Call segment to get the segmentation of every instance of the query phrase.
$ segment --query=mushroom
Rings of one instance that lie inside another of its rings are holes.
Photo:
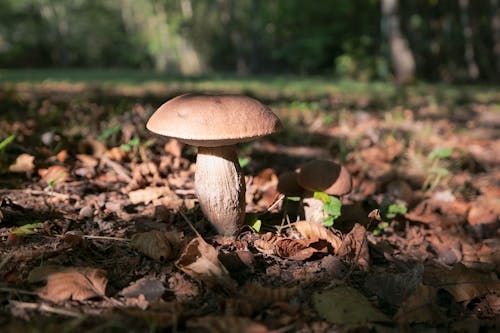
[[[334,162],[327,160],[313,160],[302,165],[299,169],[297,179],[298,184],[306,190],[314,192],[324,192],[329,195],[340,196],[347,194],[351,191],[352,184],[350,175],[346,168]]]
[[[234,235],[245,218],[245,182],[237,156],[236,143],[252,141],[257,138],[274,133],[281,129],[281,123],[279,119],[269,108],[253,98],[239,95],[221,95],[185,94],[172,99],[160,106],[150,118],[146,126],[152,132],[173,138],[185,143],[198,147],[197,168],[195,175],[195,188],[202,211],[219,233],[225,235]]]
[[[334,162],[327,160],[313,160],[303,164],[294,172],[286,172],[280,175],[278,185],[278,190],[288,196],[301,196],[301,202],[287,202],[287,214],[291,219],[300,218],[315,222],[322,222],[326,216],[324,211],[323,202],[313,197],[311,192],[323,192],[329,195],[337,196],[341,196],[350,192],[352,186],[351,177],[348,171],[342,166]]]

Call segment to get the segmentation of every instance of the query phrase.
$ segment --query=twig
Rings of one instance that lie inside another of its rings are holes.
[[[88,235],[81,235],[75,234],[73,235],[78,236],[87,239],[96,239],[107,240],[120,241],[129,242],[130,240],[131,239],[115,237],[107,236]],[[60,238],[63,238],[67,235],[53,235]]]
[[[282,201],[285,197],[284,193],[283,195],[282,193],[274,202],[266,211],[265,213],[268,213],[269,212]]]
[[[4,287],[0,287],[0,291],[6,292],[10,292],[15,293],[29,295],[37,295],[37,293],[35,292],[30,291],[26,290],[12,288]]]
[[[124,178],[127,182],[131,182],[133,180],[130,176],[128,171],[122,166],[118,163],[113,161],[109,158],[106,156],[102,156],[101,159],[102,162],[112,168],[116,173]]]
[[[183,218],[194,232],[196,235],[202,239],[203,239],[199,232],[198,232],[190,221],[185,214],[181,211],[179,211],[179,212]]]
[[[70,317],[81,318],[83,315],[80,313],[60,308],[57,308],[44,303],[38,304],[39,303],[34,303],[15,301],[11,300],[10,303],[15,306],[23,309],[36,310],[49,313],[61,315]]]
[[[52,191],[35,190],[29,189],[2,189],[1,188],[0,193],[20,192],[33,195],[45,195],[49,196],[58,197],[66,199],[70,197],[69,195]]]
[[[120,241],[129,242],[130,240],[131,239],[115,237],[107,236],[102,236],[86,235],[82,235],[83,238],[90,239],[96,239],[109,240]]]
[[[14,255],[15,254],[11,253],[9,254],[3,258],[3,259],[0,263],[0,272],[4,266],[10,261],[10,259],[14,257]]]

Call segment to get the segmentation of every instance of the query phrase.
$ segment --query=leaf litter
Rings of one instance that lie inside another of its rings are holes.
[[[497,138],[483,118],[485,102],[456,103],[452,100],[442,100],[446,107],[438,107],[412,91],[405,109],[392,100],[382,107],[369,101],[358,107],[339,96],[319,97],[323,110],[297,113],[277,97],[270,101],[274,111],[289,122],[283,134],[244,146],[247,212],[252,212],[260,222],[260,232],[245,225],[235,238],[219,238],[199,210],[194,189],[195,149],[145,132],[144,125],[155,103],[166,95],[145,97],[140,103],[124,96],[118,113],[113,111],[117,102],[103,90],[89,91],[88,97],[75,99],[72,87],[61,86],[63,93],[32,90],[29,94],[16,95],[5,111],[10,116],[0,123],[0,139],[13,137],[0,160],[0,316],[3,327],[30,331],[35,322],[41,331],[73,325],[81,330],[105,324],[130,331],[178,331],[317,332],[337,330],[410,331],[441,329],[455,331],[498,331],[500,258],[498,248],[500,175]],[[299,188],[283,196],[283,175],[294,173],[298,166],[315,158],[341,161],[352,176],[353,192],[338,199],[342,214],[326,227],[323,202],[309,210],[309,195]],[[74,112],[75,119],[43,117],[49,106],[57,113]],[[472,122],[457,121],[452,114],[438,114],[452,108],[461,110]],[[330,122],[320,122],[322,116],[329,117],[340,107],[348,112]],[[27,122],[17,120],[19,107],[26,109]],[[186,224],[182,214],[195,226],[199,236]]]

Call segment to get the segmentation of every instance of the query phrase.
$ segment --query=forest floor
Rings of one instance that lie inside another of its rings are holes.
[[[0,288],[0,332],[150,332],[161,331],[184,332],[498,332],[500,328],[500,92],[499,88],[418,84],[404,89],[385,84],[338,83],[317,79],[267,78],[186,79],[145,81],[144,74],[128,81],[103,72],[91,79],[79,77],[68,83],[64,76],[45,81],[43,71],[35,81],[27,81],[28,74],[0,71]],[[244,93],[265,102],[283,120],[283,132],[239,146],[239,156],[246,180],[247,221],[235,238],[218,236],[198,207],[193,183],[197,149],[146,131],[146,120],[162,102],[181,93],[194,91]],[[284,196],[278,191],[280,176],[314,159],[330,159],[342,164],[352,176],[352,192],[341,197],[342,209],[330,228],[321,220],[336,214],[329,204],[336,200],[322,197],[317,214],[298,223],[290,211],[293,206],[313,199]]]

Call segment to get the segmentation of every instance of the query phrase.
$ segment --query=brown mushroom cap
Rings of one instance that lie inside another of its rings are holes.
[[[259,137],[274,133],[281,129],[281,123],[279,119],[269,108],[253,98],[240,95],[220,95],[186,94],[172,99],[160,106],[150,118],[146,126],[151,131],[159,134],[177,139],[182,142],[195,146],[212,147],[230,145],[242,142],[247,142]]]
[[[293,171],[288,171],[279,175],[277,189],[279,192],[288,196],[301,196],[305,190],[297,183],[297,173]]]
[[[338,196],[346,194],[350,192],[352,186],[350,173],[342,166],[329,160],[313,160],[302,165],[299,170],[297,180],[298,184],[307,190],[315,192],[318,191],[324,192],[330,195],[334,195]]]

